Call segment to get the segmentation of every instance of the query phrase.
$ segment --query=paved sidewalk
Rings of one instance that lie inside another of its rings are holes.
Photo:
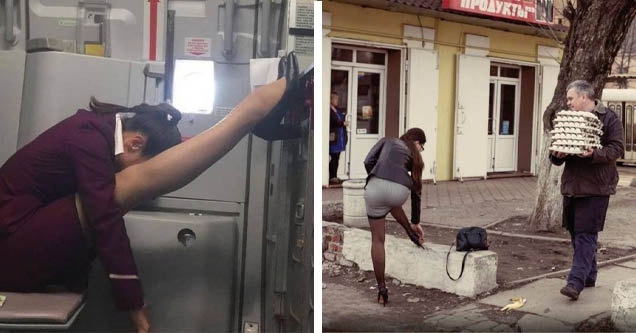
[[[463,204],[479,203],[483,202],[504,200],[527,199],[535,199],[537,177],[515,177],[513,178],[505,178],[482,180],[472,180],[461,183],[457,181],[441,181],[436,184],[428,183],[423,185],[422,208],[443,207],[455,206]],[[636,166],[622,166],[618,168],[620,177],[618,186],[629,186],[633,178],[636,178]],[[322,202],[342,202],[342,187],[322,188]]]
[[[582,322],[597,321],[610,316],[611,298],[614,285],[618,281],[636,277],[636,260],[600,267],[596,288],[584,289],[578,301],[574,302],[559,294],[559,289],[565,285],[565,280],[556,278],[542,279],[477,300],[465,306],[449,310],[421,314],[421,319],[416,322],[404,322],[397,314],[403,310],[383,308],[369,301],[369,295],[363,294],[350,285],[325,284],[323,291],[323,326],[324,330],[375,331],[380,329],[390,331],[465,331],[469,332],[492,331],[524,332],[529,331],[572,331]],[[440,182],[436,185],[425,184],[422,206],[422,221],[456,227],[487,224],[519,215],[529,215],[534,205],[536,185],[536,177],[523,177],[463,182]],[[611,197],[604,231],[598,237],[603,246],[636,248],[636,187],[628,186],[636,176],[636,167],[619,167],[620,179],[617,194]],[[511,297],[522,297],[527,299],[526,305],[512,314],[493,318],[492,313],[500,313],[499,309],[509,303]],[[323,207],[337,204],[342,201],[342,189],[323,189]],[[376,321],[372,319],[385,312],[390,313],[389,320]],[[405,210],[411,209],[407,202]]]
[[[430,183],[424,184],[422,192],[422,209],[437,207],[452,207],[461,205],[494,201],[522,200],[533,199],[536,191],[536,177],[516,177],[514,178],[506,178],[483,180],[472,180],[461,183],[457,181],[443,181],[436,184]],[[342,188],[340,187],[322,189],[323,202],[337,202],[342,201]]]
[[[438,182],[436,186],[431,183],[424,184],[420,217],[422,222],[452,227],[483,226],[517,216],[529,216],[535,204],[536,183],[537,177],[516,177],[495,179],[466,181],[462,183],[455,181]],[[633,217],[636,212],[636,187],[628,186],[636,176],[636,167],[624,167],[619,167],[619,181],[617,195],[611,197],[604,231],[599,234],[599,241],[606,246],[623,247],[629,247],[636,246],[636,221]],[[322,190],[323,198],[323,212],[327,213],[342,209],[342,188],[328,188]],[[410,199],[404,205],[405,212],[410,216]]]

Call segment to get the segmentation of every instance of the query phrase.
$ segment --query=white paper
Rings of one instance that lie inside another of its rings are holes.
[[[250,85],[252,91],[258,87],[275,81],[278,79],[278,65],[281,58],[260,58],[256,59],[250,59]]]

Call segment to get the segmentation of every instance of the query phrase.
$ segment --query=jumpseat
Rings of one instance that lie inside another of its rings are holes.
[[[68,292],[44,293],[22,293],[4,292],[0,291],[0,295],[5,296],[4,305],[0,307],[0,331],[5,330],[27,330],[31,331],[44,330],[64,330],[69,329],[85,305],[85,298],[83,294],[72,293]]]
[[[385,239],[385,275],[398,279],[403,283],[407,283],[429,288],[437,289],[462,296],[474,297],[481,293],[489,291],[497,287],[496,279],[497,267],[497,254],[492,251],[478,251],[469,253],[466,259],[464,271],[462,277],[456,281],[451,280],[446,273],[446,258],[451,244],[445,245],[425,243],[426,249],[418,248],[409,240],[386,234]],[[371,259],[371,235],[369,231],[353,228],[347,228],[344,232],[342,253],[345,259],[355,262],[362,270],[373,271],[373,265]],[[460,274],[463,258],[466,252],[456,252],[454,246],[449,258],[448,265],[449,273],[456,279]],[[388,279],[386,285],[390,288],[391,283]]]

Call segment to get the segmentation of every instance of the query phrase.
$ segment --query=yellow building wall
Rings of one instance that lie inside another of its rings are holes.
[[[331,13],[331,32],[329,36],[333,38],[345,38],[380,43],[403,45],[403,25],[419,26],[421,21],[422,26],[435,30],[435,48],[439,55],[439,86],[438,109],[437,150],[437,165],[436,176],[438,180],[452,180],[455,110],[455,55],[463,51],[465,34],[473,34],[489,37],[490,43],[489,56],[507,59],[531,62],[537,62],[537,49],[538,45],[558,47],[558,43],[552,39],[498,30],[491,28],[449,21],[420,15],[420,20],[415,14],[400,13],[340,3],[325,1],[322,10]]]

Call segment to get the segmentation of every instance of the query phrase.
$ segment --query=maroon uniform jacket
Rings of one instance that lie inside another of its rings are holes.
[[[83,201],[84,213],[93,230],[95,249],[110,279],[114,299],[117,307],[123,310],[137,309],[144,305],[140,280],[136,279],[137,271],[120,209],[114,197],[116,167],[114,153],[115,114],[102,115],[80,109],[76,114],[64,120],[46,131],[30,143],[19,150],[0,168],[0,237],[7,237],[40,208],[57,199],[78,192]]]

